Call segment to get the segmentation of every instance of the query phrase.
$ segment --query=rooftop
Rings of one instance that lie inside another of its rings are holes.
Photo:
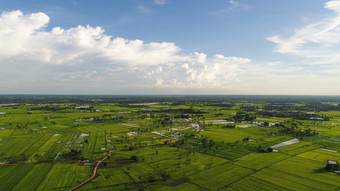
[[[333,165],[338,165],[337,161],[329,160],[328,159],[327,163]]]

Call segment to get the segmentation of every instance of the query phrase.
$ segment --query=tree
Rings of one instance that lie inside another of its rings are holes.
[[[68,153],[63,155],[66,160],[79,160],[82,153],[82,152],[81,150],[77,150],[71,149],[72,150]]]
[[[138,156],[133,155],[133,156],[130,157],[130,159],[135,161],[136,162],[140,161],[139,160]]]
[[[28,160],[27,159],[26,155],[23,153],[20,155],[22,156],[24,161]]]
[[[39,160],[40,156],[39,154],[35,154],[34,156],[37,160],[38,158]]]

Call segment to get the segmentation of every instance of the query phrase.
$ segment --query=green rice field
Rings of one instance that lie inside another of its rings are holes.
[[[340,190],[340,175],[325,169],[328,160],[340,161],[340,109],[333,104],[340,103],[340,100],[327,100],[331,98],[319,98],[311,102],[300,100],[258,100],[250,96],[246,102],[233,97],[211,98],[207,97],[193,98],[136,97],[132,98],[103,98],[103,101],[89,101],[79,98],[79,102],[67,102],[60,104],[57,98],[44,98],[34,101],[19,100],[16,104],[6,105],[7,101],[0,99],[0,112],[7,112],[0,115],[0,191],[15,190],[69,190],[91,177],[96,163],[108,155],[111,150],[111,155],[98,166],[96,177],[76,190],[259,190]],[[274,145],[290,140],[297,140],[296,142],[270,149]],[[76,109],[80,106],[90,106],[85,109]]]

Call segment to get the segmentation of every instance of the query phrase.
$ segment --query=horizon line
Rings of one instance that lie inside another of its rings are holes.
[[[31,95],[40,96],[340,96],[340,95],[334,94],[330,94],[326,95],[322,94],[57,94],[59,93],[51,94],[45,93],[37,94],[25,93],[5,94],[1,94],[0,92],[0,96],[33,96]]]

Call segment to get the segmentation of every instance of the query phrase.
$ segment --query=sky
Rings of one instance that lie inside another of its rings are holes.
[[[102,94],[123,95],[127,94],[138,95],[192,95],[196,94],[205,95],[253,94],[258,95],[340,95],[340,0],[287,0],[283,1],[259,0],[97,0],[0,0],[0,94]]]

